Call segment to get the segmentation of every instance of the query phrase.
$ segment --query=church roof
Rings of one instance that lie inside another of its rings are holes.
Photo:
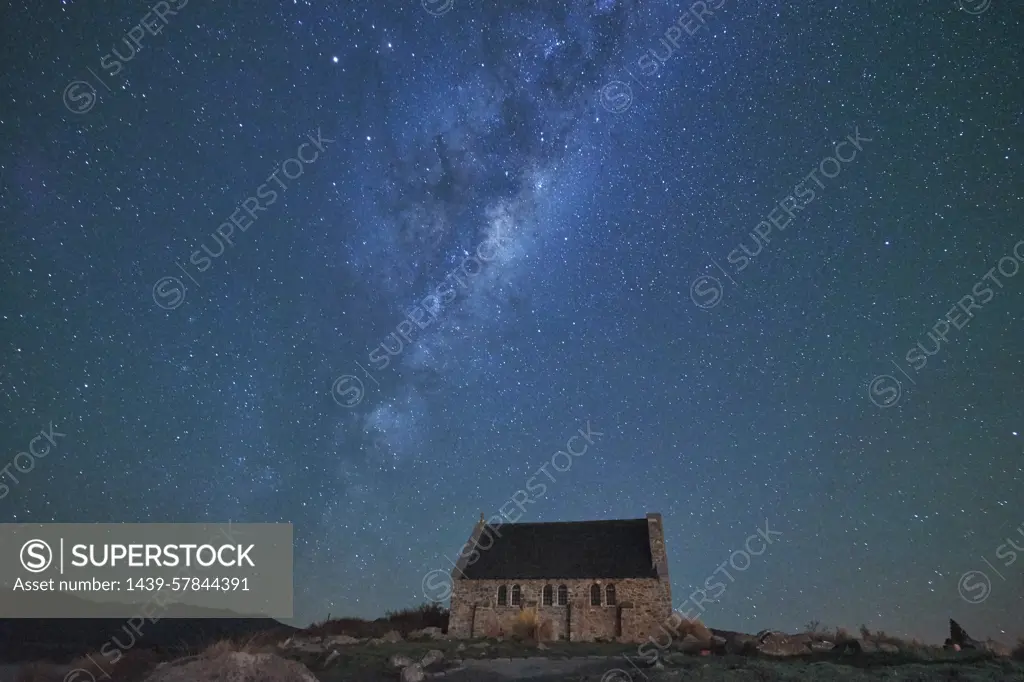
[[[647,518],[626,520],[507,524],[491,528],[486,525],[478,544],[479,557],[463,569],[461,577],[468,579],[600,579],[658,578],[657,571],[653,564]],[[489,536],[493,538],[493,545],[489,547]]]

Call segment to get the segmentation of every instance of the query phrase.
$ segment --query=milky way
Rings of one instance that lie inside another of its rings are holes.
[[[424,0],[318,6],[300,1],[248,8],[188,1],[154,24],[150,8],[115,0],[98,13],[83,3],[14,3],[0,31],[13,65],[0,76],[9,103],[0,114],[0,408],[3,412],[0,521],[275,521],[295,524],[296,622],[343,614],[369,617],[429,600],[424,577],[445,575],[480,514],[496,515],[542,471],[551,475],[520,512],[522,522],[631,518],[662,512],[675,602],[698,598],[705,581],[765,524],[780,535],[700,614],[712,628],[796,630],[811,620],[940,640],[951,615],[976,637],[1023,635],[1021,566],[1003,551],[1022,521],[1021,327],[1024,254],[1021,148],[1024,117],[1019,4],[997,0],[944,0],[928,3],[838,3]],[[47,457],[15,460],[50,425],[64,435]],[[601,433],[578,458],[557,455],[581,429]]]

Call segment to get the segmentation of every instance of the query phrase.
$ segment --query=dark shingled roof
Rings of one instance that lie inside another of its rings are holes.
[[[467,579],[602,579],[657,578],[657,572],[652,563],[647,519],[628,520],[507,524],[492,528],[486,527],[479,543],[479,559],[465,568],[463,577]],[[489,543],[488,532],[495,543],[487,549]]]

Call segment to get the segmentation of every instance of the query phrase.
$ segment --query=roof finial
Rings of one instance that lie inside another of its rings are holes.
[[[486,522],[485,521],[485,516],[483,511],[481,511],[480,514],[480,518],[479,522],[482,523]]]

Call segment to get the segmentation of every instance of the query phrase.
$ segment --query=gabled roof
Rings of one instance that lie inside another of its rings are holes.
[[[658,578],[657,569],[653,566],[647,519],[601,521],[507,524],[492,528],[485,526],[483,535],[478,544],[479,559],[463,568],[461,576],[455,571],[456,578],[475,579],[601,579]],[[489,535],[493,538],[493,546],[489,546]]]

